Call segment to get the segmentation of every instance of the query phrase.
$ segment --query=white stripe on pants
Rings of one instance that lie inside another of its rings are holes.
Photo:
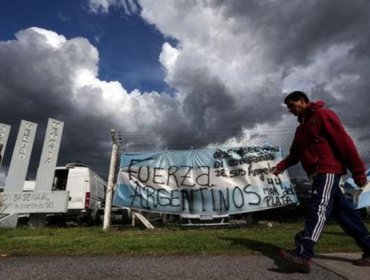
[[[320,236],[326,221],[326,212],[331,193],[331,190],[333,186],[334,180],[334,174],[326,174],[326,179],[323,191],[322,196],[318,209],[317,216],[318,214],[318,219],[314,229],[312,235],[311,239],[315,242],[317,242]]]

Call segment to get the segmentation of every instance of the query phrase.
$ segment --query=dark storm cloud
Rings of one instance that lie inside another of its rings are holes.
[[[62,47],[56,49],[51,40],[49,45],[42,30],[30,29],[17,33],[17,40],[0,43],[0,59],[2,63],[0,70],[0,102],[1,122],[12,126],[5,162],[9,164],[12,149],[14,145],[19,125],[22,119],[38,123],[38,128],[30,166],[30,177],[35,176],[40,155],[48,118],[54,118],[65,122],[64,133],[60,153],[60,164],[72,161],[80,160],[96,166],[104,172],[103,166],[107,166],[108,151],[103,142],[109,140],[109,129],[105,129],[109,123],[109,119],[104,121],[87,110],[76,110],[72,93],[72,88],[74,71],[78,68],[94,68],[97,61],[97,53],[85,39],[76,39],[64,42]],[[96,150],[100,152],[100,157],[89,156]],[[99,102],[99,99],[90,95],[89,96]]]
[[[202,131],[204,135],[215,134],[212,141],[219,144],[228,137],[237,136],[243,133],[245,128],[252,128],[258,124],[276,125],[286,110],[280,105],[284,96],[283,92],[295,90],[305,90],[313,100],[324,99],[329,107],[335,110],[349,127],[358,124],[369,127],[369,122],[363,122],[370,118],[370,111],[366,108],[370,101],[369,84],[370,59],[368,31],[370,27],[370,3],[364,0],[316,1],[282,1],[278,0],[264,1],[203,1],[195,2],[183,1],[169,2],[161,1],[154,4],[148,0],[141,0],[143,18],[156,26],[162,33],[175,38],[179,41],[176,62],[166,65],[168,75],[167,82],[185,96],[183,106],[185,112],[189,113],[195,131]],[[210,140],[203,138],[202,144]],[[218,127],[219,133],[215,133]]]
[[[255,26],[256,30],[265,38],[272,59],[284,66],[287,73],[298,66],[309,66],[314,56],[319,52],[334,46],[348,44],[350,48],[348,53],[338,58],[330,67],[325,81],[320,82],[311,89],[313,98],[324,98],[330,106],[338,110],[345,120],[360,120],[369,119],[370,113],[366,108],[370,101],[370,83],[368,78],[370,74],[370,54],[369,50],[370,38],[368,31],[370,27],[370,2],[365,0],[342,0],[338,1],[276,1],[232,1],[227,3],[218,0],[217,6],[221,7],[226,17],[242,18],[241,22],[246,22]],[[324,87],[343,78],[339,86]],[[356,77],[356,81],[349,83],[344,79],[349,76]],[[348,104],[353,103],[357,110],[348,110]],[[325,55],[319,58],[325,60]]]
[[[269,121],[273,122],[280,118],[281,112],[280,107],[275,105],[280,103],[280,97],[273,92],[276,88],[274,85],[271,89],[266,85],[259,88],[254,88],[252,94],[248,94],[247,101],[243,92],[237,95],[229,90],[225,84],[216,77],[210,77],[206,70],[202,71],[188,71],[188,73],[177,73],[182,77],[187,77],[188,84],[183,81],[177,86],[188,92],[183,104],[185,114],[193,125],[194,136],[199,136],[199,139],[195,138],[197,146],[203,146],[213,142],[222,143],[232,136],[237,137],[242,135],[242,128],[252,128],[256,123]]]
[[[202,147],[214,143],[223,143],[233,137],[242,140],[246,129],[253,129],[260,124],[277,128],[287,110],[281,104],[284,96],[283,91],[298,89],[307,90],[312,99],[324,99],[350,126],[369,125],[370,111],[367,107],[370,102],[370,53],[368,49],[370,42],[370,5],[368,1],[278,1],[154,1],[142,0],[140,13],[143,18],[163,33],[177,40],[177,46],[166,45],[158,56],[166,72],[166,81],[173,90],[172,95],[154,93],[128,92],[117,82],[106,82],[98,79],[98,50],[83,38],[67,39],[50,31],[38,29],[22,30],[14,41],[0,42],[0,122],[13,125],[11,141],[15,141],[16,131],[21,119],[39,123],[38,141],[35,146],[35,154],[39,153],[48,116],[65,122],[64,132],[60,154],[60,163],[79,160],[91,165],[103,175],[107,174],[111,145],[109,131],[112,127],[121,130],[125,149],[132,150]],[[94,7],[98,10],[101,2],[105,12],[109,11],[108,2],[94,0]],[[357,137],[358,142],[369,138],[365,133]]]
[[[86,39],[80,38],[67,39],[51,31],[39,28],[31,28],[17,32],[15,40],[0,43],[0,60],[2,64],[0,70],[0,102],[1,122],[12,126],[4,164],[8,166],[21,120],[25,120],[37,123],[38,127],[28,175],[33,178],[36,174],[48,118],[53,118],[64,122],[64,127],[58,164],[76,161],[81,161],[91,166],[103,176],[107,177],[111,150],[111,128],[122,130],[125,148],[130,149],[156,148],[166,143],[168,134],[160,132],[170,129],[177,131],[187,126],[179,109],[179,103],[176,98],[166,95],[161,96],[157,93],[141,93],[137,91],[128,94],[118,82],[110,82],[102,81],[97,78],[98,66],[98,52]]]
[[[302,0],[294,1],[260,1],[256,0],[248,1],[237,0],[235,1],[215,1],[214,5],[221,10],[226,18],[236,18],[240,21],[239,32],[243,31],[243,25],[250,25],[265,38],[266,42],[273,58],[278,63],[293,63],[297,64],[306,63],[312,54],[322,49],[334,44],[346,42],[356,42],[356,47],[365,46],[369,41],[368,31],[370,26],[370,2],[363,0],[348,0],[306,1]]]

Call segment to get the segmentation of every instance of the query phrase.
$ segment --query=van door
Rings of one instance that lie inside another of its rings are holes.
[[[70,199],[68,205],[68,209],[84,209],[85,207],[85,203],[87,188],[88,181],[89,181],[87,177],[87,168],[70,168],[69,171],[68,179],[67,184],[67,190],[69,191]]]

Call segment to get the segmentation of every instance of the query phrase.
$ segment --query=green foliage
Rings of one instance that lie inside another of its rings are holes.
[[[264,223],[254,227],[238,228],[204,228],[192,229],[170,228],[158,228],[154,230],[143,230],[135,228],[111,229],[107,232],[103,232],[101,228],[92,227],[88,228],[48,228],[34,229],[24,228],[10,229],[0,228],[0,256],[46,256],[50,255],[65,256],[129,255],[168,255],[199,254],[203,255],[236,254],[242,255],[247,254],[276,254],[279,247],[290,248],[294,246],[293,240],[294,234],[302,228],[302,224],[277,224],[270,226]],[[337,224],[329,224],[326,229],[317,247],[317,252],[350,252],[359,251],[354,241],[343,232]]]

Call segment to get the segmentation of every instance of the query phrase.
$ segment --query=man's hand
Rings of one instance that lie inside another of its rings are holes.
[[[282,173],[282,169],[281,171],[276,165],[274,168],[273,166],[270,170],[270,173],[272,173],[276,176],[277,176]]]
[[[356,184],[359,188],[363,188],[365,187],[367,183],[367,179],[365,175],[364,177],[355,178],[354,180]]]
[[[355,183],[360,187],[358,188],[363,188],[367,185],[368,181],[363,181],[365,182],[361,182],[360,184]]]

